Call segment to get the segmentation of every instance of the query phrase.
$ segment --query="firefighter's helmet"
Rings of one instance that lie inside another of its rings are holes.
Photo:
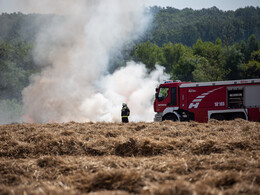
[[[122,106],[125,107],[128,105],[125,103],[123,103]]]

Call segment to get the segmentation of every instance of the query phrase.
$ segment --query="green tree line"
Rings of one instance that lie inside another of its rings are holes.
[[[29,84],[29,76],[33,74],[36,70],[32,58],[31,53],[32,45],[26,42],[22,42],[15,44],[11,44],[7,42],[0,43],[0,99],[17,98],[15,99],[21,100],[21,90]]]
[[[249,37],[247,41],[241,41],[241,43],[235,43],[229,46],[223,44],[222,40],[218,39],[214,42],[203,41],[200,39],[191,47],[185,45],[181,43],[174,44],[170,42],[162,45],[161,47],[149,41],[136,45],[131,57],[136,61],[144,63],[148,69],[153,70],[156,64],[159,64],[165,67],[166,72],[170,74],[173,79],[187,81],[213,81],[228,80],[252,78],[260,78],[260,43],[254,34]]]
[[[170,42],[174,44],[179,43],[189,46],[191,46],[196,43],[198,39],[213,42],[218,38],[222,39],[222,44],[226,45],[230,45],[236,42],[246,41],[253,33],[259,41],[260,37],[260,7],[247,7],[238,9],[234,11],[222,11],[215,7],[207,9],[195,10],[186,8],[186,9],[181,10],[170,7],[165,8],[155,7],[148,8],[147,12],[153,15],[153,20],[146,34],[144,35],[143,40],[145,42],[149,40],[159,46],[161,46],[166,43]],[[58,20],[62,19],[62,16],[36,14],[30,14],[14,13],[10,14],[4,13],[0,15],[0,22],[1,26],[0,31],[0,42],[5,41],[11,42],[18,41],[22,41],[33,42],[39,29],[43,29],[48,27],[48,22],[51,20]]]
[[[214,42],[218,38],[222,39],[222,44],[227,45],[233,44],[235,42],[241,42],[242,40],[246,40],[253,34],[255,34],[256,38],[260,39],[260,7],[249,7],[237,9],[236,11],[222,11],[215,7],[199,10],[188,9],[188,8],[181,10],[169,7],[165,8],[156,7],[152,7],[151,11],[154,15],[154,19],[150,30],[147,34],[146,40],[148,40],[160,46],[168,42],[177,43],[181,43],[185,45],[191,46],[196,43],[198,39],[202,39],[204,41],[209,41]]]
[[[32,45],[25,42],[13,43],[5,42],[0,43],[0,123],[17,121],[19,118],[22,111],[21,103],[22,99],[21,91],[29,84],[29,77],[36,71],[35,66],[33,63],[32,57],[30,54],[32,49]]]

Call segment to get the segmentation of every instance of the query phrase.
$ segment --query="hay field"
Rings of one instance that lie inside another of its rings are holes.
[[[0,194],[20,194],[24,195],[35,194],[93,194],[103,195],[152,194],[156,195],[189,194],[260,194],[260,123],[241,120],[229,121],[219,121],[213,120],[208,123],[202,124],[194,122],[176,123],[169,121],[158,123],[131,123],[127,124],[113,123],[77,123],[73,122],[61,124],[17,124],[0,126]]]

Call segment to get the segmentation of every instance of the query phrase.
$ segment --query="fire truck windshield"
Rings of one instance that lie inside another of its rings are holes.
[[[158,101],[163,101],[166,97],[167,99],[168,95],[169,87],[161,87],[158,94]]]

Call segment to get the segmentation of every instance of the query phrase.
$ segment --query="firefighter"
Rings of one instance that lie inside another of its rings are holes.
[[[122,123],[126,123],[130,122],[128,121],[128,117],[130,114],[130,110],[125,102],[124,104],[123,102],[121,112]]]

